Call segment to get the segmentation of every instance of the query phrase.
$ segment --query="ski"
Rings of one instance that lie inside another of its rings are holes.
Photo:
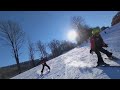
[[[96,68],[99,67],[118,67],[116,68],[120,67],[120,66],[116,66],[106,65],[102,65],[100,66],[96,66]]]
[[[113,58],[105,58],[103,59],[115,60],[120,60],[120,59],[114,56],[111,57]]]

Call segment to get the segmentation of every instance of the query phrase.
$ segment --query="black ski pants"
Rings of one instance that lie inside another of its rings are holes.
[[[99,48],[95,50],[96,55],[97,53],[98,60],[98,64],[104,63],[103,59],[100,52],[104,53],[105,54],[109,57],[110,57],[112,53],[108,51],[103,48]]]
[[[49,71],[50,69],[50,67],[45,63],[41,65],[43,65],[41,72],[43,73],[44,68],[45,66],[48,67]]]

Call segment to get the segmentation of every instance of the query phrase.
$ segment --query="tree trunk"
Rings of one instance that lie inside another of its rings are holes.
[[[31,60],[32,62],[32,66],[35,67],[35,63],[33,59]]]
[[[19,75],[21,73],[21,69],[19,61],[19,58],[17,57],[15,57],[18,69]]]

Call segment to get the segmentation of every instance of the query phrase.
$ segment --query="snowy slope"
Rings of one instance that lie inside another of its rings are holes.
[[[114,55],[120,58],[120,54],[119,56],[120,52],[120,23],[117,24],[110,28],[104,31],[108,32],[107,33],[106,35],[103,31],[101,34],[104,39],[104,40],[108,45],[109,46],[108,50],[112,51]]]
[[[81,47],[78,47],[72,50],[67,53],[64,54],[49,61],[47,63],[51,68],[51,72],[44,76],[43,79],[111,79],[120,79],[120,67],[115,68],[109,67],[93,68],[93,67],[97,65],[97,58],[96,54],[91,55],[89,52],[90,48],[89,43]],[[101,34],[103,37],[105,42],[109,45],[108,50],[113,52],[113,55],[119,58],[120,58],[120,46],[119,48],[120,40],[120,35],[119,37],[120,31],[120,23],[112,27],[108,30],[104,30],[108,33],[106,35],[103,31]],[[39,76],[39,74],[41,70],[42,66],[40,65],[36,67],[12,78],[10,79],[42,79]],[[120,64],[120,60],[117,60],[113,61],[104,59],[105,62],[111,65],[115,65],[119,66]],[[102,57],[104,58],[107,56],[103,54],[102,53]],[[47,71],[47,68],[45,68],[45,71]]]

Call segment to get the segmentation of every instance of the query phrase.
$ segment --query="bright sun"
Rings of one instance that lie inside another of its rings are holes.
[[[67,35],[68,39],[68,40],[72,41],[76,41],[75,40],[77,36],[77,33],[73,30],[72,30],[70,31],[69,31]]]

